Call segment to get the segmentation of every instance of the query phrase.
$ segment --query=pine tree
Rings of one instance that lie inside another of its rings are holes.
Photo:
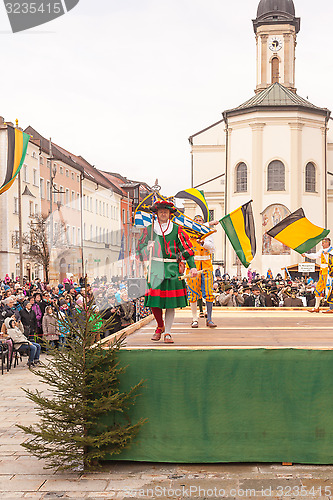
[[[145,421],[141,419],[135,423],[131,423],[126,412],[135,403],[142,381],[126,393],[119,391],[119,378],[124,375],[125,369],[119,366],[118,355],[123,339],[119,339],[109,348],[105,348],[95,340],[99,333],[110,327],[110,322],[105,322],[96,311],[95,305],[84,303],[81,309],[75,309],[68,315],[59,320],[60,327],[68,331],[65,347],[58,349],[50,349],[50,361],[44,369],[34,370],[51,392],[50,397],[39,391],[24,390],[31,401],[35,403],[40,420],[36,426],[18,426],[33,437],[22,445],[37,458],[46,459],[47,468],[91,470],[107,455],[118,454],[125,448],[129,446]]]

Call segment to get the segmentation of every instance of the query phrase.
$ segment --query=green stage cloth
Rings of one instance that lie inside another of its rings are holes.
[[[333,463],[333,351],[281,349],[275,350],[256,349],[240,350],[124,350],[120,352],[120,363],[128,368],[122,379],[121,389],[128,389],[144,378],[145,385],[130,415],[134,421],[142,417],[148,419],[130,448],[110,459],[121,460],[198,463],[219,462],[285,462],[323,464]]]

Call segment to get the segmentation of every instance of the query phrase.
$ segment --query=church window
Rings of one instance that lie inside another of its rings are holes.
[[[305,175],[305,191],[308,192],[312,192],[312,193],[316,192],[316,169],[313,163],[309,162],[306,166]]]
[[[236,192],[246,192],[247,190],[247,167],[245,163],[240,163],[236,168]]]
[[[279,83],[279,59],[276,57],[275,56],[272,60],[271,65],[272,63],[272,83]]]
[[[267,174],[267,191],[285,191],[285,167],[282,162],[278,160],[274,160],[269,164]]]

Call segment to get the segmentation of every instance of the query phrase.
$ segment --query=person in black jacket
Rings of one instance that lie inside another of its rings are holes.
[[[260,294],[260,290],[258,287],[254,286],[251,291],[252,293],[245,298],[243,307],[266,307],[265,300],[264,296]]]
[[[24,308],[20,311],[21,321],[24,327],[24,334],[28,339],[29,341],[33,341],[35,335],[37,331],[37,321],[36,316],[33,310],[32,309],[32,305],[30,301],[25,301],[24,304]]]

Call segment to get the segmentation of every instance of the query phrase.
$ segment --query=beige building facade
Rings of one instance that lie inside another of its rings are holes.
[[[295,8],[292,0],[261,0],[258,7],[257,17],[253,22],[257,46],[257,84],[254,96],[238,107],[224,112],[222,120],[190,137],[192,161],[192,186],[203,189],[214,219],[218,219],[252,199],[257,243],[257,253],[251,267],[263,276],[270,267],[275,275],[283,268],[303,261],[299,255],[266,235],[267,231],[286,216],[302,206],[307,217],[315,224],[329,229],[333,229],[333,135],[329,129],[331,117],[328,109],[318,107],[297,95],[295,87],[295,58],[296,36],[300,28],[300,19],[295,16]],[[226,240],[220,227],[215,238],[217,250],[215,257],[216,262],[225,262],[226,271],[232,276],[237,274],[236,256],[230,244]],[[194,205],[186,204],[189,215],[194,215]],[[246,275],[247,271],[244,267],[241,274]]]

